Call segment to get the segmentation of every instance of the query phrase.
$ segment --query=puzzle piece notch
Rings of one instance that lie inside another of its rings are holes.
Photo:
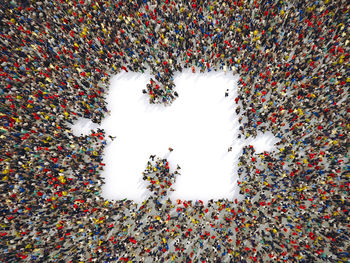
[[[170,172],[170,168],[167,159],[162,159],[158,157],[155,157],[155,155],[151,155],[149,161],[147,162],[147,166],[143,174],[143,180],[149,182],[149,184],[146,188],[156,197],[161,198],[168,196],[169,192],[175,191],[173,187],[177,175],[180,175],[179,166],[174,172]]]

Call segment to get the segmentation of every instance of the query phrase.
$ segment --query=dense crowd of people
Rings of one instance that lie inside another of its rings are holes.
[[[333,1],[229,0],[204,1],[140,0],[118,1],[70,0],[51,1],[10,0],[0,2],[1,26],[0,150],[1,183],[0,262],[283,262],[348,262],[349,258],[349,97],[349,2],[343,0]],[[153,195],[139,205],[129,200],[107,201],[100,197],[103,166],[102,153],[109,136],[102,130],[93,131],[89,136],[75,137],[68,126],[80,115],[99,123],[108,112],[104,98],[111,76],[122,71],[152,71],[153,77],[143,91],[152,103],[171,104],[179,95],[173,82],[173,73],[189,67],[198,74],[216,69],[239,75],[239,96],[231,103],[239,104],[240,132],[244,137],[256,136],[258,131],[270,131],[280,138],[277,152],[256,154],[253,147],[245,147],[240,158],[238,174],[243,200],[211,200],[207,203],[179,200],[175,203],[166,197],[181,169],[170,174],[167,160],[152,156],[143,175]]]

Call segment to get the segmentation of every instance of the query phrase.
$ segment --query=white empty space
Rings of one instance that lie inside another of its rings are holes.
[[[202,74],[194,74],[189,71],[176,74],[174,80],[179,97],[169,106],[149,104],[148,96],[142,93],[150,79],[151,74],[127,73],[120,73],[112,78],[108,95],[106,99],[111,115],[106,117],[101,124],[101,128],[105,129],[107,135],[117,136],[113,141],[109,141],[104,153],[104,161],[106,165],[103,174],[106,183],[102,188],[102,196],[107,199],[114,200],[127,198],[139,203],[148,197],[150,193],[146,188],[147,182],[142,181],[142,173],[145,169],[149,156],[154,154],[163,158],[167,158],[172,172],[179,164],[181,175],[176,179],[175,190],[169,197],[173,200],[179,199],[194,200],[199,199],[206,202],[210,199],[226,198],[231,199],[239,197],[237,182],[237,164],[239,155],[244,145],[253,144],[257,152],[270,151],[277,140],[271,133],[260,135],[254,140],[245,141],[237,139],[239,125],[235,109],[236,105],[234,99],[237,95],[237,87],[238,75],[221,72],[213,72]],[[85,119],[80,119],[72,127],[74,134],[79,135],[99,126]],[[228,88],[229,96],[225,98],[225,92]],[[174,148],[173,152],[169,152],[168,147]],[[232,152],[227,151],[231,145]]]

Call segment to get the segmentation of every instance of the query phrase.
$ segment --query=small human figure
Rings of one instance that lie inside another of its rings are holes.
[[[117,136],[113,136],[109,135],[109,137],[113,142],[114,140],[116,137]]]

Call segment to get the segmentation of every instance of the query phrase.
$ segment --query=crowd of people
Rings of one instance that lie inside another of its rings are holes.
[[[273,0],[157,1],[137,0],[119,1],[71,0],[13,0],[0,2],[1,57],[0,118],[1,215],[0,230],[0,262],[349,262],[349,104],[349,2],[344,0],[292,1]],[[207,203],[179,200],[175,203],[166,197],[181,169],[171,174],[166,159],[151,156],[143,175],[153,195],[139,205],[130,200],[107,201],[100,197],[103,180],[103,150],[109,139],[102,129],[85,136],[75,137],[68,126],[80,115],[99,123],[108,112],[105,101],[110,77],[122,71],[152,71],[153,77],[143,91],[151,103],[171,104],[179,95],[173,81],[173,73],[190,67],[197,74],[217,70],[240,75],[238,97],[231,103],[239,104],[240,132],[244,137],[256,136],[258,131],[270,131],[280,138],[277,152],[256,154],[253,147],[245,147],[241,156],[238,171],[242,200],[211,200]]]

